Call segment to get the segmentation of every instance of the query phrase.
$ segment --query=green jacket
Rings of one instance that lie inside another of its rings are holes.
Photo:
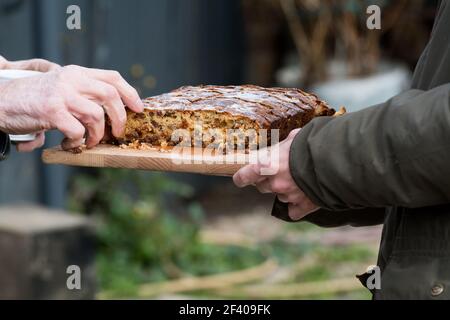
[[[344,225],[363,226],[384,223],[384,227],[378,262],[381,272],[381,289],[373,291],[375,299],[450,299],[450,3],[442,0],[430,40],[419,61],[414,74],[411,89],[382,104],[337,118],[317,118],[304,128],[295,139],[291,148],[290,161],[291,173],[298,185],[322,210],[303,219],[327,228]],[[272,214],[289,222],[286,205],[276,201]]]

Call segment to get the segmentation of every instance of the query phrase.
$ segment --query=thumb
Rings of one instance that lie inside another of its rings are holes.
[[[45,144],[45,132],[41,132],[36,135],[36,139],[32,141],[28,142],[18,143],[16,147],[17,151],[20,152],[32,152],[32,151],[41,147]]]

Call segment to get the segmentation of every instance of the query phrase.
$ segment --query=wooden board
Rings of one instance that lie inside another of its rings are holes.
[[[195,173],[218,176],[231,176],[247,163],[249,162],[248,155],[243,154],[223,155],[212,155],[204,149],[185,148],[182,150],[170,150],[160,151],[156,149],[148,150],[141,150],[123,149],[117,146],[107,145],[100,145],[90,150],[84,150],[82,153],[76,154],[64,151],[59,147],[44,150],[42,156],[43,163],[87,167],[110,168],[122,168],[148,170],[154,171],[185,172]]]

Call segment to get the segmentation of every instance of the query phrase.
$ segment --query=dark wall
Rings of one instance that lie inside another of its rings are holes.
[[[31,2],[21,2],[0,0],[0,54],[11,59],[24,59],[32,57],[34,53],[32,37],[31,26],[32,9]],[[38,154],[28,155],[20,155],[13,152],[9,161],[0,164],[0,203],[5,203],[25,201],[31,201],[35,202],[40,200],[39,169],[40,165],[38,159]]]
[[[11,60],[35,57],[43,57],[62,64],[78,64],[86,66],[119,70],[128,81],[138,88],[143,97],[167,91],[182,85],[207,83],[222,84],[240,83],[242,78],[242,51],[243,47],[240,8],[240,0],[42,0],[0,0],[0,53]],[[64,207],[69,169],[64,167],[44,166],[39,159],[39,151],[31,155],[12,154],[10,160],[0,164],[0,203],[29,202],[41,202],[53,206]],[[72,4],[80,5],[82,15],[82,31],[69,31],[66,27],[66,7]],[[48,145],[57,145],[61,138],[59,134],[47,134]]]

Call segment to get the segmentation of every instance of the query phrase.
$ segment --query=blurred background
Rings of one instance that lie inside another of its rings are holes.
[[[92,170],[43,165],[39,154],[14,154],[0,166],[0,298],[157,298],[240,298],[299,299],[310,298],[367,299],[371,296],[363,289],[354,276],[375,263],[381,227],[323,230],[307,224],[285,224],[270,217],[273,196],[260,195],[252,189],[237,190],[229,179],[185,174],[169,174],[115,170]],[[431,32],[437,1],[376,0],[368,1],[344,0],[81,0],[0,0],[0,54],[11,60],[41,57],[59,63],[118,70],[144,97],[163,93],[183,85],[212,84],[253,84],[265,86],[297,87],[314,92],[335,107],[344,106],[351,112],[382,102],[408,87],[412,72]],[[79,291],[66,289],[67,266],[74,264],[81,267],[83,288]],[[378,4],[382,11],[381,30],[368,30],[366,8],[372,4]],[[67,30],[67,7],[74,4],[81,8],[81,30]],[[47,133],[47,146],[56,146],[62,139],[58,133]]]

